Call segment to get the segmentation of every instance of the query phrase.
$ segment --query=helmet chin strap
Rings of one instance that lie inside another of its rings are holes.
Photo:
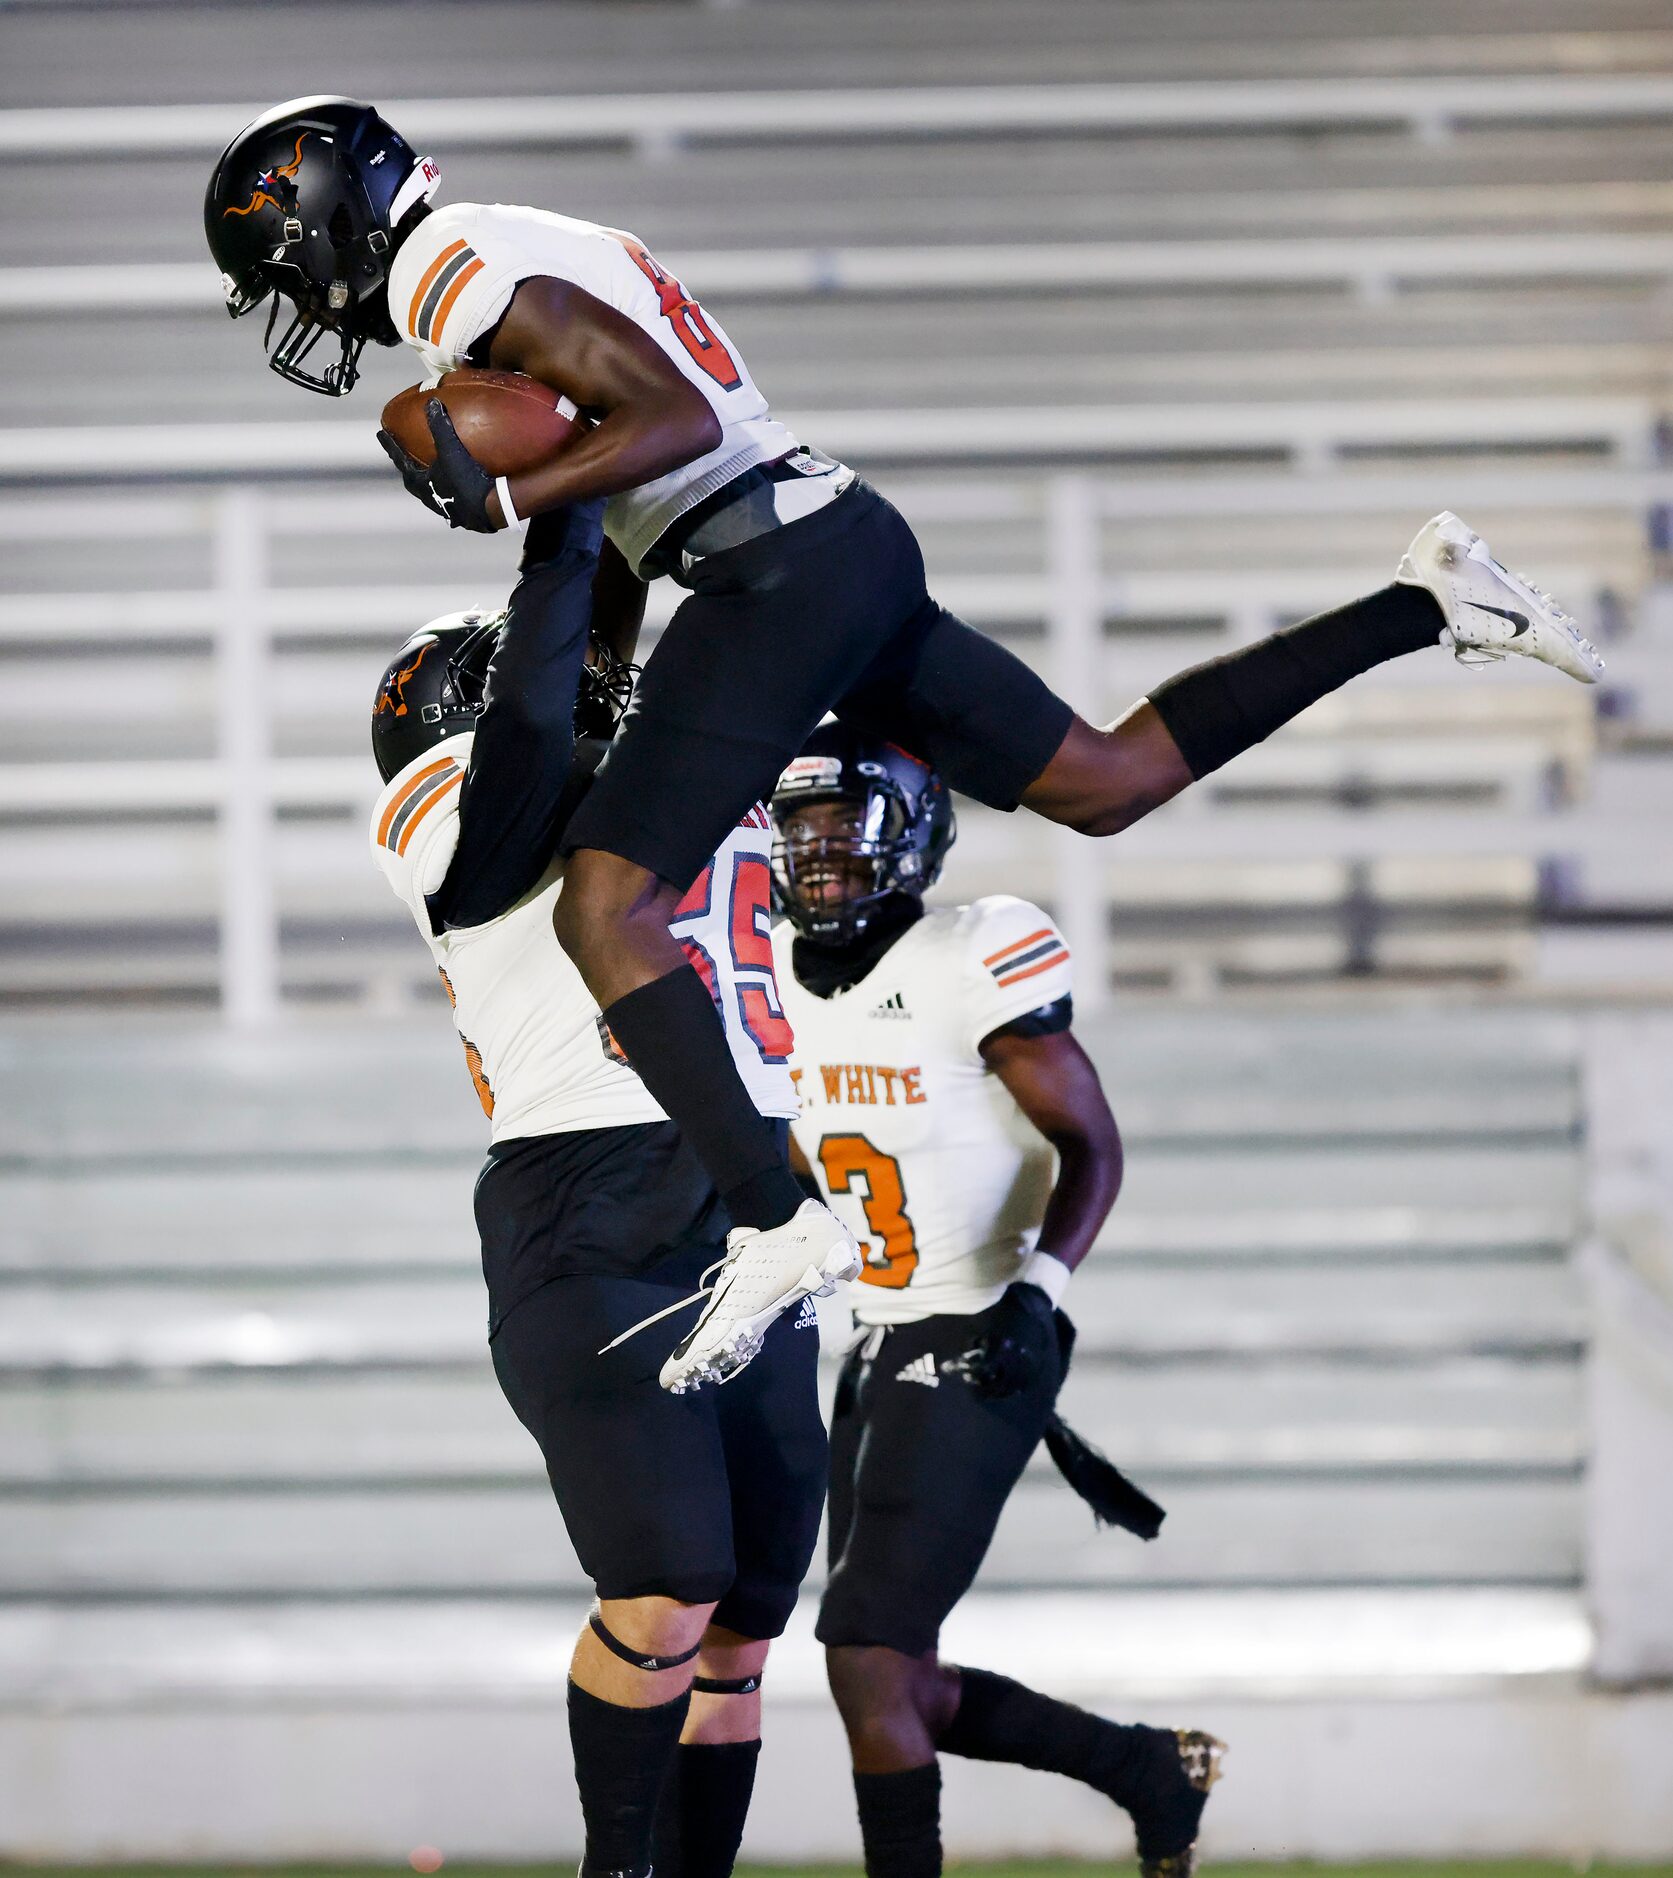
[[[895,888],[881,896],[863,925],[844,938],[827,943],[816,941],[799,932],[793,946],[792,963],[796,979],[808,990],[821,997],[831,997],[852,987],[867,975],[895,943],[923,916],[922,901],[909,892]]]

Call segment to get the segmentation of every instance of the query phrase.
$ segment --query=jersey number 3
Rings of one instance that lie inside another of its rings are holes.
[[[661,314],[667,318],[681,343],[698,367],[726,391],[738,390],[744,382],[734,360],[709,323],[699,304],[689,296],[679,281],[666,273],[636,238],[618,235],[630,258],[657,291]]]
[[[886,1288],[902,1288],[909,1284],[919,1260],[913,1225],[906,1213],[904,1189],[898,1162],[875,1147],[866,1137],[856,1134],[825,1135],[817,1150],[829,1191],[834,1195],[859,1191],[869,1231],[882,1241],[882,1262],[874,1262],[875,1254],[868,1255],[861,1271],[861,1281]]]

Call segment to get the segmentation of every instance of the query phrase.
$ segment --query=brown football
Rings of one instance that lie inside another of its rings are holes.
[[[394,396],[383,408],[382,425],[427,468],[434,460],[434,445],[424,413],[430,398],[441,399],[462,442],[485,471],[496,477],[521,475],[553,458],[579,429],[572,403],[543,383],[522,374],[464,366],[443,376],[435,387],[412,386]]]

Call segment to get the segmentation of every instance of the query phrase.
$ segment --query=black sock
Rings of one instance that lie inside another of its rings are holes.
[[[681,1743],[669,1770],[658,1814],[654,1858],[655,1878],[729,1878],[735,1863],[751,1801],[761,1743],[757,1740],[732,1743]]]
[[[866,1774],[856,1772],[853,1777],[864,1849],[866,1878],[939,1878],[943,1866],[940,1827],[940,1771],[934,1761],[925,1766],[894,1773]]]
[[[1271,734],[1311,704],[1359,674],[1391,658],[1437,644],[1444,619],[1434,598],[1424,588],[1396,584],[1172,677],[1148,695],[1194,776],[1200,779]]]
[[[960,1667],[961,1697],[954,1719],[937,1740],[938,1750],[973,1759],[1006,1762],[1063,1775],[1089,1785],[1121,1804],[1129,1789],[1128,1774],[1143,1757],[1134,1754],[1147,1730],[1113,1723],[1079,1708],[1041,1694],[1003,1676],[982,1670]]]
[[[608,1028],[649,1092],[684,1134],[720,1191],[735,1225],[765,1229],[783,1224],[799,1209],[804,1197],[790,1172],[773,1127],[754,1107],[737,1069],[713,1000],[694,969],[684,965],[616,1000],[603,1012]]]
[[[646,1872],[652,1864],[652,1842],[657,1804],[689,1707],[689,1693],[653,1708],[635,1709],[612,1704],[590,1694],[571,1680],[568,1685],[568,1713],[575,1769],[586,1833],[582,1872]]]

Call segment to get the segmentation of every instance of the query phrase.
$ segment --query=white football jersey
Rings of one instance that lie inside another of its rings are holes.
[[[958,909],[926,911],[860,982],[829,1000],[797,984],[790,964],[794,930],[782,923],[774,935],[785,1004],[795,1035],[794,1068],[801,1107],[793,1131],[831,1205],[866,1252],[864,1268],[849,1297],[862,1324],[895,1324],[939,1313],[970,1314],[987,1308],[1014,1278],[1037,1233],[1053,1179],[1053,1152],[980,1056],[979,1045],[994,1030],[1071,992],[1069,951],[1050,919],[1034,905],[1010,896],[992,896]]]
[[[493,1140],[662,1121],[665,1114],[624,1060],[585,984],[553,934],[552,913],[562,882],[557,863],[522,901],[493,920],[471,928],[433,932],[424,896],[440,887],[458,840],[458,796],[473,740],[469,734],[445,740],[412,761],[386,786],[373,810],[369,833],[376,863],[411,914],[437,962]],[[769,930],[771,831],[765,811],[758,807],[732,832],[683,902],[670,926],[716,999],[740,1073],[759,1111],[770,1117],[792,1117],[797,1107],[788,1064],[792,1039],[778,996]]]
[[[631,234],[534,208],[464,203],[435,211],[405,239],[389,271],[388,299],[395,325],[436,376],[463,365],[471,346],[501,318],[517,285],[527,278],[549,276],[573,282],[640,326],[704,394],[723,425],[722,439],[712,451],[659,479],[613,497],[606,506],[605,529],[633,569],[677,517],[753,465],[776,460],[797,447],[797,439],[771,416],[739,353],[725,333]]]

